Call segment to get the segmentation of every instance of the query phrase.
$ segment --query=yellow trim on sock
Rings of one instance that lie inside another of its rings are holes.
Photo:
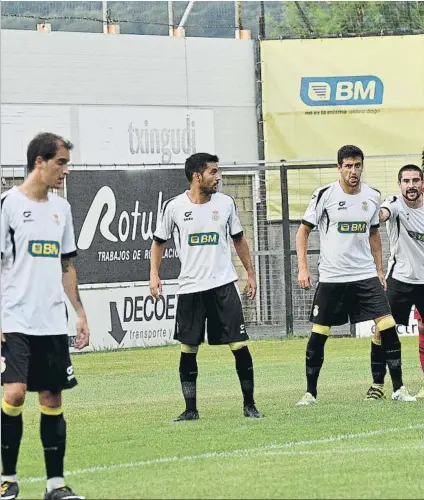
[[[376,322],[376,326],[381,333],[385,330],[396,326],[396,324],[393,317],[390,315],[383,318],[377,323]]]
[[[229,346],[232,351],[238,350],[248,345],[246,341],[239,341],[241,342],[237,342],[229,343]]]
[[[323,335],[329,336],[331,328],[329,326],[325,326],[317,324],[313,324],[312,328],[312,332]]]
[[[181,344],[181,352],[191,354],[195,354],[198,352],[199,346],[192,346],[185,344]]]
[[[381,336],[379,331],[376,325],[376,328],[373,334],[372,339],[371,341],[376,345],[381,346]]]
[[[41,413],[46,415],[53,416],[57,416],[63,413],[63,411],[62,407],[59,407],[53,408],[41,405],[40,404],[40,409]]]
[[[24,406],[24,405],[19,406],[15,406],[11,405],[5,401],[4,397],[2,400],[2,409],[5,414],[12,417],[18,416],[22,413]]]

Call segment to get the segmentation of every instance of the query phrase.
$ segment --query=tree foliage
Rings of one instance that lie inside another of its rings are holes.
[[[337,36],[356,36],[419,33],[424,33],[424,2],[410,1],[371,1],[299,2],[266,1],[262,3],[265,14],[266,38],[332,37]],[[45,2],[41,1],[1,1],[2,27],[12,29],[34,29],[37,23],[45,21],[51,22],[53,31],[79,31],[102,32],[102,2],[74,1]],[[120,24],[121,33],[168,35],[168,6],[166,1],[142,1],[138,2],[108,1],[110,18]],[[235,1],[196,1],[185,24],[187,36],[226,37],[234,37],[235,21]],[[251,30],[254,38],[258,37],[258,20],[261,13],[261,2],[257,1],[241,1],[243,28]],[[188,1],[173,1],[174,24],[177,25],[187,5]]]

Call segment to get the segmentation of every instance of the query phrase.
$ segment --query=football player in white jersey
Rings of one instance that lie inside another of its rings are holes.
[[[402,167],[398,172],[399,195],[387,197],[380,209],[380,223],[386,223],[390,246],[390,255],[387,276],[387,294],[394,319],[400,325],[408,325],[412,307],[415,306],[415,310],[421,317],[424,313],[424,216],[423,193],[423,171],[417,165],[409,164]],[[379,332],[375,331],[372,341],[372,351],[376,351],[376,358],[371,366],[373,379],[373,384],[368,392],[370,398],[379,399],[384,397],[384,381],[386,370],[386,362],[382,348]],[[424,333],[420,321],[419,342],[419,356],[424,372]],[[416,396],[424,399],[424,387]]]
[[[41,415],[40,432],[43,447],[47,477],[45,500],[72,500],[84,498],[74,493],[64,482],[64,460],[66,440],[66,427],[62,407],[62,390],[71,388],[77,385],[69,353],[67,327],[67,315],[64,297],[65,292],[77,314],[77,331],[75,347],[80,350],[89,344],[89,332],[86,316],[78,291],[76,271],[70,259],[76,255],[76,249],[70,204],[63,198],[50,192],[50,188],[62,188],[65,176],[69,174],[68,165],[72,144],[61,137],[51,133],[39,133],[29,144],[27,151],[27,177],[23,184],[3,193],[1,200],[1,318],[2,340],[2,376],[3,394],[1,414],[1,438],[2,470],[1,499],[14,500],[19,494],[16,469],[23,428],[22,411],[27,390],[38,392]]]
[[[232,197],[217,191],[221,177],[217,156],[204,153],[195,153],[185,161],[185,173],[191,188],[178,196],[164,203],[159,224],[155,232],[151,250],[150,290],[154,298],[159,298],[162,288],[159,272],[165,242],[174,235],[181,263],[175,332],[174,338],[181,343],[180,380],[187,409],[173,421],[197,420],[199,416],[196,400],[196,385],[198,370],[196,358],[199,346],[205,340],[205,324],[207,320],[207,335],[209,344],[214,345],[228,344],[234,356],[243,395],[243,411],[245,416],[251,418],[262,418],[263,414],[256,409],[254,398],[254,382],[252,357],[246,344],[248,339],[237,282],[238,277],[231,261],[231,241],[248,274],[247,297],[254,299],[256,292],[256,279],[246,238],[239,220],[235,203]]]
[[[393,400],[416,401],[405,388],[402,379],[400,342],[385,291],[385,278],[382,265],[382,248],[379,227],[380,192],[361,182],[364,154],[357,146],[347,145],[338,150],[337,160],[340,179],[316,190],[304,215],[296,237],[296,247],[298,259],[298,285],[307,290],[312,284],[307,259],[307,250],[309,234],[314,227],[319,226],[320,238],[319,280],[314,297],[310,320],[313,324],[306,351],[306,366],[307,392],[296,405],[303,406],[316,404],[318,378],[324,359],[324,347],[332,326],[369,320],[374,320],[381,333],[382,346],[389,368],[393,383]]]

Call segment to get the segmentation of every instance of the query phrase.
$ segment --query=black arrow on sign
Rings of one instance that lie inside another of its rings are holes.
[[[111,331],[108,333],[120,344],[124,338],[127,332],[126,330],[123,330],[122,326],[117,309],[117,302],[110,302],[110,307],[111,327]]]

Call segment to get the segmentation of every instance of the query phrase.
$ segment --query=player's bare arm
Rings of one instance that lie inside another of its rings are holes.
[[[241,237],[233,239],[234,247],[248,275],[247,288],[247,295],[252,301],[255,297],[257,288],[256,279],[252,262],[249,248],[248,243],[245,236],[243,234]]]
[[[65,257],[61,259],[62,267],[62,281],[65,292],[74,309],[77,314],[76,330],[77,332],[75,348],[82,349],[89,345],[90,333],[84,308],[81,299],[78,288],[77,274],[70,258]]]
[[[300,226],[296,235],[296,250],[298,262],[298,281],[299,287],[304,289],[308,289],[312,286],[312,282],[308,266],[307,259],[307,252],[309,237],[309,235],[312,229],[304,224],[300,224]]]
[[[387,208],[383,207],[381,207],[379,213],[379,219],[380,223],[385,223],[390,217],[390,212]]]
[[[382,248],[381,235],[379,229],[375,227],[370,227],[370,234],[369,239],[371,250],[373,256],[377,271],[379,279],[385,289],[386,289],[386,281],[383,269],[382,258]]]
[[[164,243],[154,240],[152,244],[151,250],[150,265],[150,293],[157,301],[162,293],[162,284],[159,275],[159,270],[163,255]]]

